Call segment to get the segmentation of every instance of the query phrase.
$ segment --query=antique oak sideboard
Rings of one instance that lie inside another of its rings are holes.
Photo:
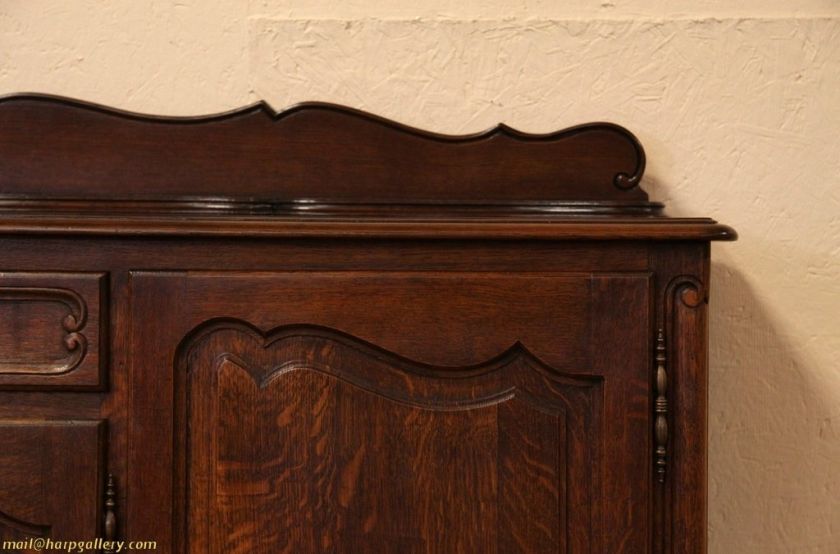
[[[590,123],[545,135],[529,135],[502,125],[481,134],[455,137],[425,132],[347,108],[313,102],[275,113],[265,104],[206,118],[149,117],[53,97],[18,94],[0,102],[0,540],[106,538],[156,542],[158,553],[186,553],[701,553],[706,551],[707,315],[710,240],[734,240],[734,230],[704,218],[671,218],[638,186],[646,164],[643,149],[632,133],[614,124]]]

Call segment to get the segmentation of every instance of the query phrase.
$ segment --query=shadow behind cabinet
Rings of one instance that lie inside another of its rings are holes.
[[[423,132],[345,108],[311,103],[276,114],[263,104],[221,116],[193,119],[150,118],[56,98],[18,95],[0,100],[0,328],[0,538],[115,539],[156,542],[158,552],[188,553],[420,552],[702,553],[706,543],[706,359],[709,240],[734,240],[734,231],[707,219],[671,218],[637,186],[644,170],[644,150],[629,132],[612,124],[590,124],[547,135],[527,135],[503,126],[475,136],[453,137]]]

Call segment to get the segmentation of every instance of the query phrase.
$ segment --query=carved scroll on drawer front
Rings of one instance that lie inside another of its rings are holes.
[[[23,387],[31,388],[52,387],[94,388],[101,385],[106,326],[104,321],[107,275],[100,273],[0,273],[0,389]]]

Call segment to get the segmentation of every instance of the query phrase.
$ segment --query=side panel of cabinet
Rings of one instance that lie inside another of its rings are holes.
[[[176,552],[378,552],[394,548],[401,552],[648,552],[651,515],[650,278],[647,274],[499,273],[135,273],[132,277],[132,384],[127,536],[154,538]]]
[[[0,425],[0,540],[20,540],[43,537],[58,540],[91,540],[99,536],[103,478],[102,471],[104,456],[104,422],[87,420],[67,421],[33,421],[1,420]]]
[[[707,450],[708,357],[709,243],[690,243],[676,248],[672,245],[658,245],[651,251],[651,264],[655,270],[659,318],[657,324],[663,335],[660,365],[666,374],[666,386],[660,391],[666,402],[662,417],[667,423],[667,440],[664,445],[665,476],[662,483],[658,483],[656,491],[657,517],[654,548],[655,553],[704,554],[707,549]]]

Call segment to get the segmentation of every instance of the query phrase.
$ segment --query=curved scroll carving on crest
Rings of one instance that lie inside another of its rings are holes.
[[[478,364],[458,367],[440,366],[414,361],[337,330],[313,325],[297,325],[285,326],[266,333],[247,323],[236,320],[215,320],[202,325],[184,340],[179,350],[179,365],[184,372],[190,373],[189,357],[192,351],[205,340],[225,334],[225,339],[219,339],[220,344],[237,344],[237,349],[228,348],[216,355],[215,364],[232,363],[246,371],[261,390],[290,371],[311,370],[326,374],[367,391],[407,405],[434,410],[460,410],[495,404],[519,395],[538,408],[543,403],[541,390],[547,385],[558,387],[588,387],[600,385],[602,376],[564,373],[544,363],[518,341],[496,357]],[[460,394],[468,388],[472,395],[466,398]],[[463,386],[452,387],[454,381]]]
[[[464,135],[449,135],[419,129],[346,106],[308,101],[277,112],[264,102],[220,114],[196,117],[166,117],[138,114],[65,98],[31,94],[0,97],[0,153],[0,164],[8,168],[0,176],[3,203],[17,210],[33,208],[24,199],[37,194],[41,200],[96,200],[101,203],[131,200],[158,202],[152,209],[166,210],[166,202],[188,199],[179,209],[206,209],[230,202],[232,209],[307,212],[314,209],[340,212],[350,206],[363,206],[388,213],[432,207],[435,212],[456,206],[481,211],[489,208],[516,213],[659,213],[663,205],[650,201],[639,185],[645,168],[645,151],[636,137],[624,127],[608,122],[586,123],[547,133],[526,133],[501,124],[481,132]],[[82,156],[88,161],[83,169],[65,164]],[[76,199],[66,199],[66,191],[75,191]],[[94,149],[99,156],[84,155]]]
[[[27,287],[8,286],[0,288],[0,301],[58,303],[66,307],[67,312],[63,317],[60,323],[61,327],[65,333],[62,341],[68,355],[48,367],[33,368],[31,364],[19,362],[0,362],[0,374],[37,375],[59,375],[73,370],[81,363],[87,353],[88,343],[86,336],[82,333],[87,323],[87,305],[80,295],[72,290],[64,288],[40,287]]]
[[[51,528],[49,525],[42,525],[30,523],[20,520],[0,511],[0,539],[10,540],[28,538],[42,538],[48,536]]]
[[[613,182],[616,187],[622,190],[629,190],[636,187],[640,184],[645,169],[646,159],[641,144],[636,141],[637,148],[639,149],[639,155],[637,165],[632,174],[628,174],[624,172],[617,173],[614,178]]]

